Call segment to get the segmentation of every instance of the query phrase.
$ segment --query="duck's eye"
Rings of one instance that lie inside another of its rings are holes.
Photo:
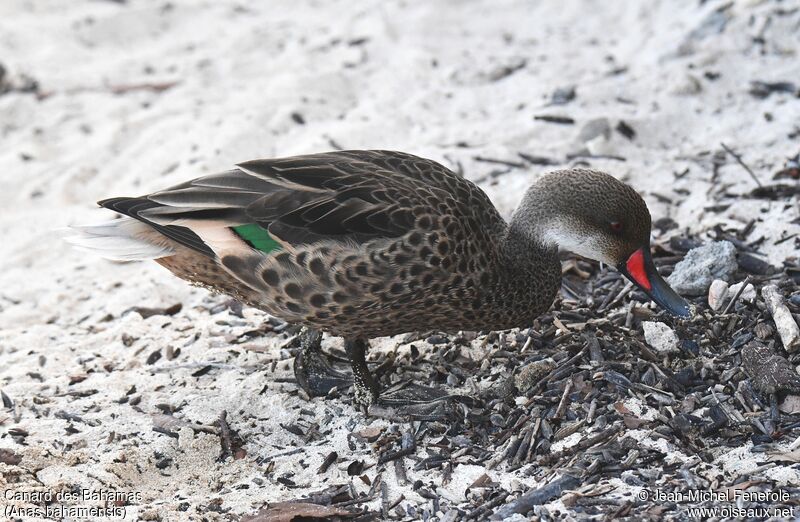
[[[622,232],[623,228],[623,226],[621,222],[615,221],[610,223],[610,227],[611,231],[615,234],[618,234]]]

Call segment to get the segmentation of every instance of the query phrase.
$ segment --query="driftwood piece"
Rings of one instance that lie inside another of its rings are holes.
[[[785,349],[790,353],[792,353],[800,349],[800,329],[786,305],[784,298],[777,286],[773,285],[767,285],[762,288],[762,293],[768,310],[772,316]]]
[[[535,506],[544,504],[555,498],[559,497],[567,490],[577,487],[580,483],[579,479],[568,475],[564,475],[544,486],[525,493],[517,499],[507,504],[498,510],[492,515],[491,520],[502,520],[516,514],[524,514],[531,510]]]

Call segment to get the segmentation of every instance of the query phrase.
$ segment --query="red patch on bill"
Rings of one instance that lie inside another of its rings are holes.
[[[645,269],[644,253],[643,249],[639,249],[631,255],[626,264],[626,268],[630,276],[642,287],[647,290],[651,290],[652,286],[647,276]]]

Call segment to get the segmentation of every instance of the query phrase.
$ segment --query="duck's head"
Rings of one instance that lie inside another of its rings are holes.
[[[546,174],[530,187],[512,220],[512,226],[522,227],[538,241],[549,247],[557,247],[615,267],[660,306],[677,316],[687,317],[691,315],[689,304],[664,281],[657,271],[650,253],[651,216],[645,202],[633,188],[609,175],[598,171],[586,169],[569,169]]]

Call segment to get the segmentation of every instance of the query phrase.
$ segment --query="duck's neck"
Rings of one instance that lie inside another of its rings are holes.
[[[530,187],[512,216],[509,225],[507,241],[512,249],[516,245],[521,245],[527,249],[534,249],[544,252],[556,253],[560,245],[559,239],[558,210],[554,205],[553,201],[541,196],[542,191],[535,185]]]
[[[560,264],[557,247],[545,245],[538,238],[533,237],[520,227],[509,225],[501,245],[502,256],[501,271],[501,279],[505,279],[518,286],[522,281],[529,281],[544,278],[555,279],[560,275]]]
[[[503,295],[509,306],[520,313],[511,320],[508,326],[516,326],[529,325],[531,320],[549,308],[560,286],[561,274],[561,266],[558,255],[558,250],[555,244],[545,242],[535,230],[519,219],[512,219],[507,229],[501,245],[501,262],[498,272],[498,294]]]
[[[549,215],[545,201],[539,201],[537,192],[529,189],[522,202],[513,215],[508,227],[503,243],[503,249],[509,269],[515,272],[523,271],[532,272],[541,271],[544,266],[551,267],[558,262],[558,245],[550,232]]]
[[[535,184],[529,188],[511,219],[509,226],[511,233],[509,237],[512,241],[522,239],[530,245],[536,245],[540,250],[556,252],[561,249],[592,259],[598,259],[598,252],[603,252],[598,246],[598,239],[591,229],[582,224],[580,220],[569,212],[573,202],[564,197],[563,191],[553,190]]]

